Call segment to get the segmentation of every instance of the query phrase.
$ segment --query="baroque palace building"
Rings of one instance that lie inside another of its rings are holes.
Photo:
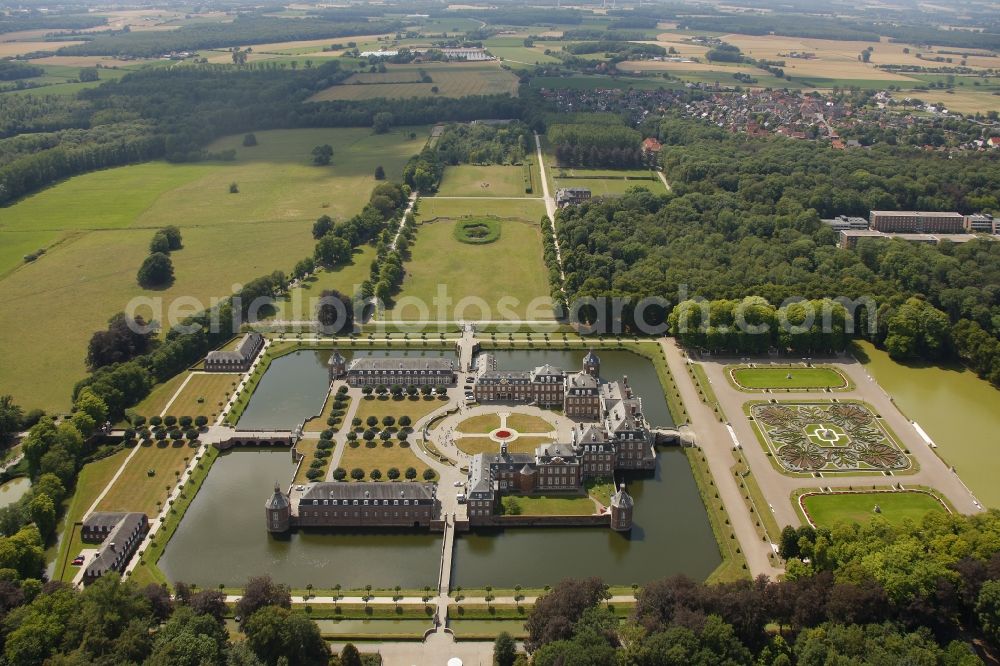
[[[655,466],[655,436],[643,414],[641,398],[634,394],[625,377],[621,382],[600,383],[600,359],[591,351],[585,356],[581,372],[570,373],[545,365],[526,372],[506,372],[497,370],[495,358],[487,354],[481,355],[474,395],[481,401],[520,401],[549,406],[562,404],[565,414],[579,418],[570,442],[542,444],[531,454],[510,453],[504,443],[499,453],[479,453],[474,456],[468,472],[468,509],[470,525],[491,524],[500,511],[500,501],[504,495],[514,493],[530,494],[540,492],[579,492],[589,477],[613,477],[616,472],[627,470],[652,470]],[[613,530],[628,530],[631,526],[632,500],[621,486],[611,507]],[[627,520],[623,519],[622,509],[627,510]]]

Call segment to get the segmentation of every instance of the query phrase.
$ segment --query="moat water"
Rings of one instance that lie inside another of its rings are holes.
[[[273,360],[264,376],[260,381],[238,423],[239,428],[245,430],[291,430],[320,412],[329,386],[328,363],[332,350],[300,350]],[[360,350],[342,349],[341,353],[348,361],[357,357],[456,357],[453,352],[425,350]]]
[[[300,588],[310,583],[317,588],[393,587],[417,588],[436,585],[441,545],[441,535],[422,532],[350,532],[296,531],[285,537],[274,537],[265,532],[263,504],[276,480],[285,486],[294,470],[288,450],[234,450],[219,457],[162,556],[159,565],[168,578],[208,586],[241,586],[249,576],[266,573],[281,582]],[[458,586],[533,587],[553,584],[566,577],[598,576],[613,584],[628,585],[680,573],[702,580],[722,561],[687,459],[682,450],[665,448],[658,454],[656,472],[629,480],[629,490],[636,500],[634,529],[627,536],[602,528],[522,528],[464,534],[456,539],[452,580]],[[643,400],[646,416],[655,427],[673,425],[655,370],[647,360],[627,352],[601,352],[603,378],[619,380],[624,373]],[[268,384],[292,386],[297,380],[320,388],[296,407],[306,416],[317,411],[325,393],[326,361],[330,352],[305,351],[275,360],[257,392]],[[572,370],[579,367],[584,352],[540,351],[498,352],[499,367],[519,371],[546,362]],[[288,421],[274,422],[263,419],[271,408],[266,402],[252,403],[256,428],[278,428]],[[271,382],[271,374],[282,367],[277,379]]]

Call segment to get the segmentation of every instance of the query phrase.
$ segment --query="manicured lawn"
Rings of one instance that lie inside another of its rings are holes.
[[[482,201],[451,199],[441,199],[424,197],[417,202],[416,215],[420,221],[431,220],[438,217],[453,219],[468,216],[489,215],[501,218],[515,218],[530,222],[538,222],[546,213],[544,203],[540,198],[507,199]]]
[[[150,516],[156,515],[161,508],[156,503],[165,501],[170,489],[176,486],[178,477],[174,472],[182,472],[186,466],[185,458],[192,458],[198,449],[189,446],[185,441],[179,444],[169,441],[140,444],[141,448],[128,464],[114,485],[98,506],[98,510],[107,511],[141,511]],[[154,476],[147,475],[149,470],[155,470]]]
[[[335,394],[328,397],[325,403],[320,417],[313,418],[306,421],[303,428],[304,432],[320,432],[327,429],[337,430],[344,427],[343,420],[339,427],[334,427],[327,424],[327,420],[332,414]],[[350,407],[351,400],[349,396],[345,396],[345,404],[342,409],[346,412]],[[348,422],[347,427],[351,426]]]
[[[840,388],[848,386],[844,376],[834,368],[820,367],[792,367],[735,367],[730,370],[732,376],[739,386],[754,389],[794,389],[817,388]]]
[[[627,190],[636,187],[644,188],[656,194],[665,194],[666,190],[662,182],[656,177],[652,179],[627,179],[623,178],[607,179],[595,179],[563,178],[555,177],[554,182],[555,188],[580,187],[590,189],[594,196],[617,196],[625,194]]]
[[[521,515],[589,515],[595,513],[597,505],[588,497],[551,495],[536,495],[534,496],[511,496],[505,501],[517,503],[521,510]]]
[[[487,245],[473,245],[457,241],[454,237],[454,221],[441,220],[419,224],[415,242],[411,250],[412,258],[405,266],[407,274],[390,318],[407,319],[492,319],[513,318],[548,319],[552,317],[547,270],[543,262],[539,222],[502,221],[500,239]],[[435,300],[442,291],[450,303]],[[484,279],[485,267],[493,267],[488,272],[488,279]]]
[[[123,463],[129,451],[121,451],[111,456],[85,465],[79,474],[75,491],[66,510],[62,523],[62,537],[56,557],[54,579],[70,581],[76,573],[76,569],[67,563],[79,553],[84,546],[78,529],[74,529],[75,523],[82,521],[87,511]]]
[[[446,406],[448,401],[438,399],[436,396],[428,400],[420,396],[415,400],[406,398],[399,400],[391,399],[363,398],[355,417],[361,418],[364,423],[369,416],[376,416],[380,422],[384,416],[390,415],[396,418],[397,422],[401,416],[409,416],[414,424],[420,419],[432,411]]]
[[[165,409],[168,413],[177,417],[186,416],[206,416],[212,421],[217,417],[222,407],[235,389],[234,384],[238,385],[241,375],[225,373],[195,373],[176,397]],[[155,414],[143,414],[149,417]]]
[[[314,459],[314,454],[318,449],[319,439],[314,439],[310,438],[300,440],[296,445],[297,451],[303,454],[304,458],[293,480],[293,484],[304,484],[310,482],[306,475],[310,469],[310,464]],[[329,462],[327,462],[326,466],[322,469],[327,470],[329,466]],[[330,458],[325,459],[329,461]]]
[[[928,512],[945,512],[946,510],[939,501],[927,494],[919,492],[885,492],[883,493],[855,493],[811,495],[804,498],[803,502],[813,522],[818,526],[831,527],[840,522],[864,523],[878,516],[895,525],[900,525],[906,518],[918,522]],[[875,513],[873,508],[878,504],[882,513]]]
[[[355,468],[360,468],[366,472],[365,480],[371,480],[368,474],[374,469],[380,469],[383,481],[388,481],[386,474],[389,468],[396,467],[400,472],[402,479],[407,467],[414,467],[417,471],[416,481],[422,481],[424,470],[428,468],[413,452],[409,446],[404,447],[398,442],[392,442],[392,446],[385,446],[383,442],[376,440],[376,445],[369,449],[363,441],[356,447],[346,446],[339,465],[349,473]]]
[[[505,425],[521,433],[545,433],[553,431],[555,427],[552,423],[540,417],[532,415],[513,413],[508,416]]]
[[[460,432],[467,433],[488,433],[500,427],[500,417],[495,414],[485,414],[468,418],[457,425],[455,429]]]
[[[166,322],[170,306],[182,295],[208,307],[211,298],[228,297],[234,286],[277,270],[289,271],[294,262],[313,253],[312,222],[325,213],[339,221],[361,210],[374,184],[374,166],[382,165],[389,179],[400,177],[403,164],[426,140],[426,128],[398,128],[385,135],[374,135],[369,128],[257,131],[258,147],[242,148],[242,135],[220,139],[209,150],[236,149],[235,161],[178,165],[156,162],[104,170],[70,178],[4,209],[0,246],[0,287],[5,297],[0,308],[0,386],[24,406],[56,411],[68,409],[72,386],[85,375],[86,346],[90,336],[138,295],[152,298],[158,306],[138,310],[144,316]],[[184,248],[172,254],[176,280],[170,288],[155,292],[139,289],[134,277],[147,252],[153,228],[169,224],[181,226]],[[311,166],[309,152],[320,142],[334,146],[333,164],[328,167]],[[44,246],[50,249],[36,262],[22,266],[21,255]],[[229,194],[229,183],[238,182],[240,194]],[[367,271],[366,260],[358,270]]]
[[[185,380],[191,373],[187,372],[183,372],[169,379],[165,382],[156,385],[145,399],[133,408],[139,414],[149,416],[161,414],[169,402]]]
[[[457,437],[454,442],[458,448],[469,455],[474,455],[478,453],[500,452],[500,444],[487,437]],[[533,453],[539,445],[553,441],[548,437],[531,437],[522,436],[508,443],[508,451],[512,453]]]
[[[479,197],[526,197],[524,186],[524,172],[521,166],[494,166],[460,165],[446,167],[438,192],[438,196]]]

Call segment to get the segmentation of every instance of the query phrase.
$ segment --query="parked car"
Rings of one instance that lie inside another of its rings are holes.
[[[80,555],[73,559],[73,560],[71,564],[74,566],[82,566],[85,560],[84,556]]]
[[[461,493],[457,494],[456,498],[459,504],[463,504],[466,503],[466,496],[464,493]]]
[[[455,481],[453,485],[456,487],[462,487],[464,484],[464,482],[460,480],[456,481]]]

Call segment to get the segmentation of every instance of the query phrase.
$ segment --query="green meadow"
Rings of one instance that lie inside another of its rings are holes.
[[[257,131],[258,147],[242,148],[242,135],[220,139],[209,150],[236,149],[235,161],[178,165],[156,162],[105,170],[72,178],[5,208],[0,216],[0,284],[6,299],[0,307],[0,351],[6,359],[0,366],[0,393],[12,393],[20,404],[52,410],[68,409],[71,388],[85,373],[86,344],[91,334],[138,295],[162,300],[162,309],[149,313],[162,321],[171,305],[186,314],[232,292],[233,286],[274,270],[290,271],[295,261],[312,253],[311,224],[322,213],[340,220],[361,210],[374,183],[374,167],[383,166],[389,178],[399,178],[404,162],[426,142],[426,128],[404,128],[379,136],[364,128]],[[182,228],[184,248],[173,254],[176,283],[162,291],[146,291],[136,286],[135,275],[146,254],[154,229],[170,224]],[[323,142],[334,147],[333,163],[327,167],[312,166],[309,151]],[[21,257],[44,246],[48,251],[35,263],[24,264]],[[228,193],[232,181],[239,185],[239,194]]]

